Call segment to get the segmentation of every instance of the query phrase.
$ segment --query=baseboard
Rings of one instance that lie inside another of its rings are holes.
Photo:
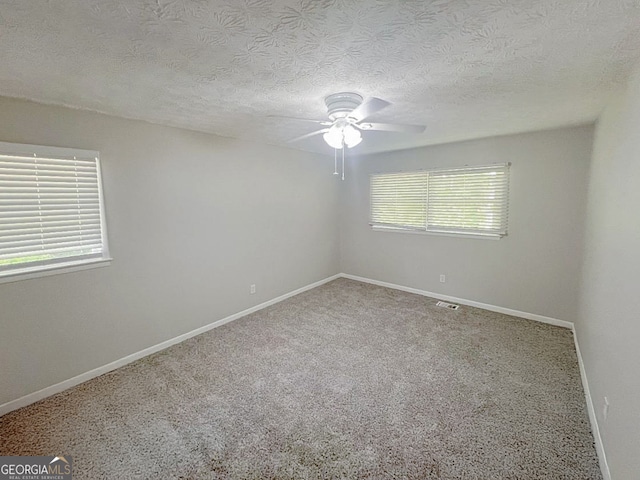
[[[585,397],[589,417],[600,467],[604,480],[611,480],[611,476],[606,458],[604,447],[599,429],[597,418],[593,401],[591,395],[585,368],[579,346],[579,344],[576,330],[573,328],[573,333],[575,346]]]
[[[81,374],[61,382],[0,405],[0,417],[12,411],[26,406],[109,372],[164,349],[198,335],[255,312],[285,300],[291,297],[339,278],[340,273],[297,289],[255,306],[206,325],[153,346],[132,354],[110,363]]]
[[[457,297],[427,291],[395,284],[349,274],[341,273],[340,277],[345,278],[403,291],[447,301],[483,309],[512,316],[528,319],[569,329],[573,329],[573,323],[571,322],[545,316],[478,302]]]

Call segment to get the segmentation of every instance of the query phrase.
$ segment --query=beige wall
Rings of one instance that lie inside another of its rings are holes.
[[[627,91],[613,100],[599,119],[596,130],[588,199],[582,291],[580,303],[580,317],[576,327],[578,337],[603,442],[612,476],[616,480],[638,480],[640,472],[640,304],[640,68],[629,83]],[[603,417],[604,395],[609,398],[610,410],[607,420]]]
[[[442,294],[573,322],[577,316],[577,303],[582,254],[582,236],[586,196],[587,177],[591,153],[593,126],[578,127],[490,138],[351,159],[342,192],[341,263],[343,272]],[[432,235],[372,231],[369,225],[369,173],[388,172],[502,162],[511,162],[509,235],[499,240],[491,240]],[[439,274],[446,274],[446,283],[439,283]]]
[[[16,282],[0,284],[0,404],[47,387],[331,275],[338,273],[337,179],[332,175],[334,159],[282,148],[236,141],[219,137],[79,111],[0,98],[0,141],[100,150],[110,246],[114,262],[108,267]],[[249,284],[257,284],[257,293],[249,296]]]

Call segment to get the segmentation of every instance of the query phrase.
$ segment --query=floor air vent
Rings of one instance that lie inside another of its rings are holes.
[[[459,305],[446,302],[442,301],[438,301],[436,305],[442,307],[447,308],[453,310],[457,310],[459,307]]]

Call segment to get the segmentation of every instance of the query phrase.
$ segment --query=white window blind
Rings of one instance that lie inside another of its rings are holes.
[[[415,172],[411,173],[396,173],[372,175],[370,180],[371,196],[371,219],[372,225],[410,230],[425,230],[426,226],[427,205],[426,201],[428,178],[425,172]]]
[[[12,144],[0,143],[0,275],[12,274],[18,271],[36,271],[83,260],[102,259],[108,257],[102,200],[98,152]]]
[[[501,237],[507,234],[509,176],[509,164],[492,165],[402,173],[373,174],[370,179],[371,224],[374,228],[396,230],[406,230]]]

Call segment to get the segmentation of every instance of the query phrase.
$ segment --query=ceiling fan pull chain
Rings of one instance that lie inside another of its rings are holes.
[[[334,170],[333,174],[336,175],[338,175],[339,174],[337,170],[337,149],[334,149]]]
[[[342,179],[344,182],[345,176],[345,147],[344,142],[343,140],[342,155]]]

